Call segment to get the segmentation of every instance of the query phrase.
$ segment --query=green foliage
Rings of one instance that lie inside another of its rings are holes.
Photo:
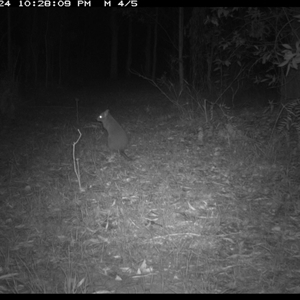
[[[238,70],[243,70],[237,80],[245,77],[251,78],[254,83],[266,82],[271,86],[275,86],[281,82],[282,74],[280,67],[287,65],[287,73],[291,67],[296,68],[300,60],[299,49],[299,41],[294,49],[290,46],[291,40],[295,34],[295,28],[293,21],[298,20],[300,16],[294,16],[296,12],[292,9],[279,7],[270,7],[228,8],[220,7],[211,9],[211,13],[207,18],[205,23],[215,27],[218,38],[214,56],[214,72],[223,78],[239,72]],[[223,84],[227,84],[226,79]]]
[[[294,99],[294,100],[288,103],[287,105],[283,106],[283,110],[282,113],[279,118],[277,124],[277,128],[280,133],[284,134],[288,146],[290,146],[292,141],[295,140],[299,149],[300,149],[300,99]]]
[[[287,67],[286,76],[289,72],[290,68],[298,69],[298,65],[300,61],[300,41],[297,41],[295,44],[295,49],[293,49],[289,44],[285,44],[281,45],[286,49],[282,50],[283,56],[284,61],[278,65],[280,66],[278,67],[282,67],[286,65],[287,65]]]

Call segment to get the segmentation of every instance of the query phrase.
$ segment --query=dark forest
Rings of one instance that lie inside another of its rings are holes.
[[[0,2],[0,293],[230,293],[299,293],[300,155],[300,8],[290,7],[143,7],[135,0],[110,7],[82,7],[68,6],[69,1],[32,1],[26,0],[8,8],[10,1]]]

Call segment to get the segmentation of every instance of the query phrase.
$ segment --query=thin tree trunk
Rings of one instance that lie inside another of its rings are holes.
[[[59,78],[58,82],[60,86],[62,83],[62,61],[63,49],[62,51],[63,47],[62,45],[63,43],[63,27],[64,26],[60,25],[60,29],[59,46],[59,68],[58,73],[59,71]]]
[[[35,87],[37,86],[38,80],[38,65],[39,49],[40,43],[38,34],[37,15],[37,11],[35,8],[34,11],[31,24],[32,24],[30,30],[31,34],[30,43],[31,46],[29,51],[31,51],[33,67],[33,73],[34,79],[33,77]],[[28,70],[25,71],[28,72]]]
[[[147,35],[145,47],[145,73],[147,77],[150,77],[151,71],[151,23],[148,23],[147,26]]]
[[[127,55],[126,72],[126,76],[129,77],[130,77],[130,70],[132,62],[132,21],[133,20],[129,19],[128,32],[128,50]]]
[[[7,63],[8,63],[7,67],[9,75],[13,74],[12,73],[12,59],[11,54],[12,56],[11,47],[11,20],[10,9],[7,9],[7,33],[8,37],[7,42]]]
[[[184,90],[183,89],[184,77],[183,55],[183,28],[184,20],[183,9],[181,6],[179,9],[179,25],[178,29],[179,33],[178,47],[179,51],[178,55],[179,69],[179,77],[180,91]]]
[[[110,78],[112,79],[116,79],[118,76],[118,31],[118,27],[116,15],[116,11],[113,9],[112,8],[111,17],[111,32],[112,36],[111,53],[111,61]]]
[[[49,24],[49,11],[47,14],[46,27],[45,38],[44,36],[45,42],[45,86],[47,89],[49,77],[49,52],[47,36],[48,32]]]
[[[154,80],[156,75],[156,71],[157,53],[157,49],[158,31],[158,13],[159,11],[157,7],[156,10],[156,17],[154,31],[154,40],[153,53],[152,58],[153,56],[153,61],[152,66],[153,64],[152,73],[152,80]]]

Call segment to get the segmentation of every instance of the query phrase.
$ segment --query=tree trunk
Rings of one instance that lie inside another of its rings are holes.
[[[179,9],[179,24],[178,31],[179,35],[178,46],[179,51],[178,53],[179,71],[179,77],[180,91],[182,91],[183,90],[184,76],[183,54],[183,29],[184,20],[183,9],[181,6]]]
[[[282,75],[282,81],[283,81],[281,89],[281,100],[284,104],[285,103],[292,99],[299,98],[300,96],[300,72],[299,67],[297,70],[293,68],[291,68],[287,76]],[[293,49],[295,49],[295,44],[299,39],[300,33],[300,29],[298,19],[297,20],[293,17],[294,20],[290,23],[291,29],[291,34],[290,44]],[[294,14],[292,15],[299,15],[300,13],[300,8],[298,7],[294,7],[296,8],[293,8]]]
[[[46,30],[44,38],[45,42],[45,85],[46,89],[48,87],[49,73],[49,64],[50,60],[49,53],[49,46],[48,39],[47,34],[48,36],[49,20],[49,11],[47,14],[46,26]]]
[[[11,42],[11,20],[10,9],[7,9],[7,36],[8,34],[7,43],[7,69],[10,76],[12,73],[12,59]]]
[[[59,53],[59,60],[58,65],[59,71],[58,69],[59,75],[58,84],[61,85],[62,83],[62,68],[63,70],[62,64],[63,48],[63,29],[62,22],[60,26],[59,47],[58,51]]]
[[[153,52],[152,57],[153,57],[152,61],[153,61],[152,65],[153,65],[152,69],[152,73],[151,77],[153,81],[154,80],[156,76],[156,71],[157,53],[157,49],[158,31],[158,15],[159,11],[157,7],[156,9],[156,15],[154,31],[154,39]]]
[[[147,26],[147,34],[145,48],[145,75],[148,77],[150,77],[151,71],[151,30],[151,23],[148,23]]]
[[[131,73],[130,72],[132,61],[132,21],[133,20],[129,19],[128,32],[128,46],[126,69],[126,76],[129,77]]]
[[[114,9],[112,9],[111,16],[111,32],[112,36],[111,53],[111,62],[110,75],[110,79],[117,79],[118,75],[118,25],[116,15],[116,10]]]

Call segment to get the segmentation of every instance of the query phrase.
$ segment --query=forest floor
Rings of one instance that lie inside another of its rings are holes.
[[[300,293],[300,151],[290,150],[273,132],[272,124],[261,109],[229,110],[226,115],[219,112],[209,116],[199,113],[185,114],[162,104],[167,101],[157,90],[130,88],[120,85],[114,92],[92,89],[75,93],[56,91],[42,96],[22,109],[13,124],[1,130],[0,163],[0,293]],[[126,153],[135,160],[130,162],[106,148],[106,133],[95,117],[108,108],[132,138]],[[80,170],[81,188],[74,169]],[[78,142],[79,130],[82,135]]]

